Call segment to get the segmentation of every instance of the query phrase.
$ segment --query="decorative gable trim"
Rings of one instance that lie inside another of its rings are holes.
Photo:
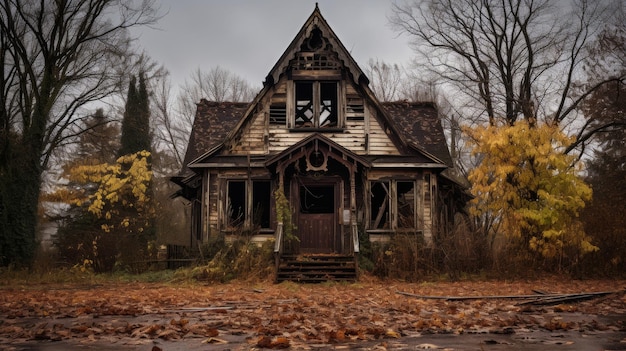
[[[368,168],[372,166],[371,162],[340,145],[320,133],[314,133],[306,138],[267,160],[264,164],[268,167],[289,156],[300,151],[303,148],[317,141],[326,144],[331,148],[339,151],[339,152],[347,157],[352,159],[364,166]]]
[[[265,86],[272,85],[279,80],[281,75],[288,71],[288,67],[296,61],[296,63],[313,63],[317,65],[326,64],[330,64],[336,60],[342,63],[355,78],[355,81],[359,81],[365,76],[363,72],[356,63],[322,15],[316,3],[315,9],[288,47],[268,74],[264,83]],[[315,36],[314,31],[319,31],[327,41],[329,45],[333,48],[334,53],[328,55],[324,61],[315,62],[314,55],[305,54],[302,58],[297,54],[302,51],[303,46],[309,46],[307,42]]]

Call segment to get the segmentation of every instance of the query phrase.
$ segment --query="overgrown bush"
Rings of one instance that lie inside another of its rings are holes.
[[[56,234],[53,238],[53,242],[61,262],[69,266],[80,265],[89,265],[96,273],[105,272],[110,272],[114,269],[118,253],[117,240],[114,236],[108,235],[104,235],[99,231],[93,229],[98,224],[99,220],[90,214],[86,214],[67,222],[61,226]]]
[[[274,245],[273,241],[266,241],[260,246],[251,241],[249,237],[240,237],[231,243],[226,243],[223,237],[218,236],[210,241],[202,250],[209,263],[194,268],[193,274],[197,279],[215,282],[226,282],[236,278],[243,280],[260,280],[268,278],[274,272],[273,259],[273,249]]]
[[[423,277],[429,270],[425,263],[428,260],[424,259],[430,250],[425,248],[423,244],[423,240],[414,235],[401,234],[397,234],[388,242],[383,243],[377,242],[371,244],[371,256],[369,259],[373,264],[373,268],[370,272],[379,277],[386,278],[399,279],[409,281],[415,281]]]

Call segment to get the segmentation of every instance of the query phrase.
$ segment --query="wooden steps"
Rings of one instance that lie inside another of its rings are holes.
[[[311,255],[284,255],[281,257],[276,276],[276,282],[289,281],[307,283],[317,283],[329,281],[340,281],[355,282],[357,279],[357,272],[355,260],[354,256],[342,255],[313,254]]]

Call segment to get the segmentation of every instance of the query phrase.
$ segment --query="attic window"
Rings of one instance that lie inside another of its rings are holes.
[[[338,111],[337,82],[331,81],[297,81],[295,84],[295,128],[330,128],[338,126]]]

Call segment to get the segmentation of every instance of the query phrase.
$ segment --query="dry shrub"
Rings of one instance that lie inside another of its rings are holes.
[[[451,279],[458,279],[465,275],[480,273],[491,261],[491,257],[487,238],[479,231],[472,228],[465,217],[461,216],[456,219],[454,224],[446,228],[440,228],[435,231],[432,244],[425,242],[422,236],[414,233],[396,233],[388,243],[373,243],[366,253],[366,257],[360,261],[371,262],[371,269],[366,269],[381,278],[401,279],[407,281],[416,281],[431,275],[445,274]],[[365,268],[362,263],[361,268]]]
[[[466,217],[458,215],[455,219],[455,223],[449,228],[441,228],[436,232],[435,243],[432,258],[433,273],[446,273],[450,279],[458,279],[467,274],[476,274],[482,271],[488,266],[492,259],[491,253],[489,249],[489,238],[481,231],[473,227]]]
[[[203,252],[205,252],[208,263],[194,268],[193,273],[197,279],[215,282],[226,282],[234,279],[245,280],[262,280],[267,278],[274,272],[273,259],[273,241],[266,241],[260,246],[252,241],[246,236],[241,236],[231,243],[226,243],[222,237],[213,239],[203,248]]]
[[[423,262],[428,261],[421,256],[428,255],[427,250],[424,249],[423,240],[414,235],[406,234],[395,234],[390,242],[382,243],[377,242],[372,244],[372,261],[374,265],[372,273],[379,277],[384,278],[400,279],[407,281],[415,281],[424,276],[430,270]]]

